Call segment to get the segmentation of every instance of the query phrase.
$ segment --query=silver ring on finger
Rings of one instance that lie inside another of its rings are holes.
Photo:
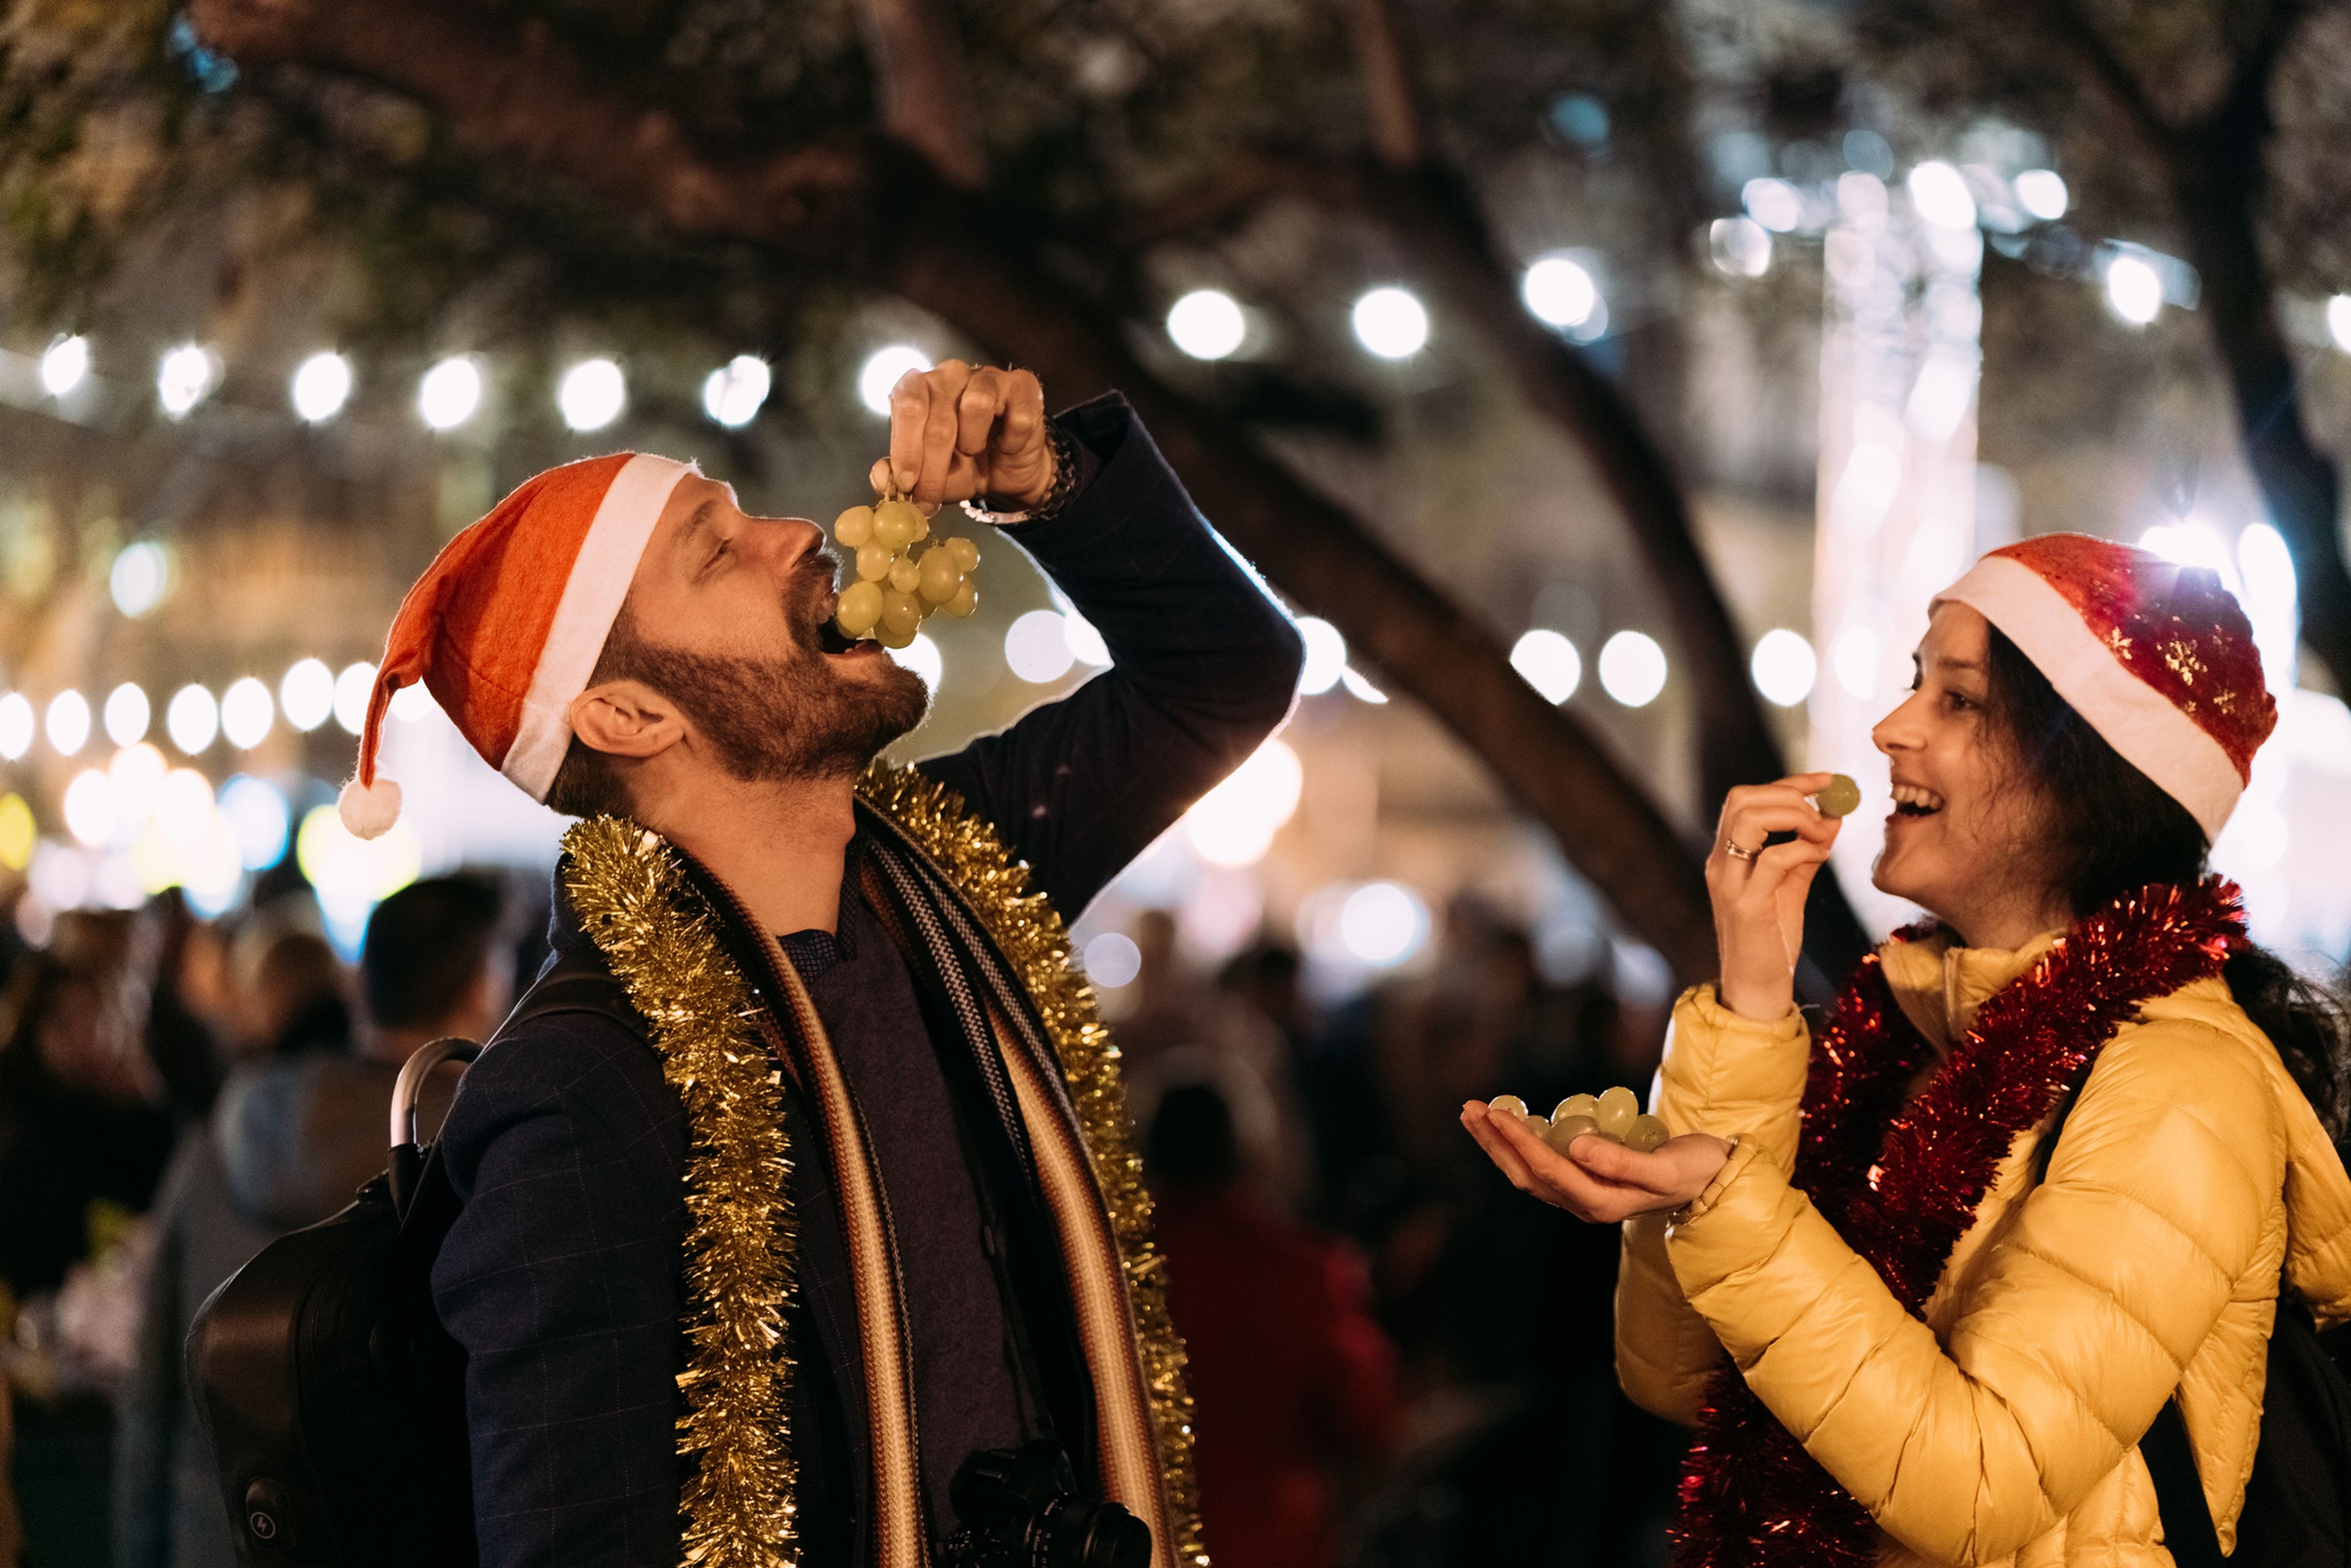
[[[1732,842],[1726,841],[1723,851],[1729,858],[1745,862],[1753,863],[1756,860],[1760,851],[1745,849]]]

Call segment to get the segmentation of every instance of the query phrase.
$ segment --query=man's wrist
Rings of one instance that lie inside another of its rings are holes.
[[[1050,476],[1036,498],[985,497],[963,503],[966,511],[977,520],[1001,527],[1043,522],[1061,512],[1079,491],[1087,465],[1074,438],[1057,423],[1049,422],[1045,427]]]

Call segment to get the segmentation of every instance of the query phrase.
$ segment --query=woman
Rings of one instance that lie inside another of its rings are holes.
[[[2342,1013],[2246,939],[2234,888],[2203,875],[2204,860],[2275,719],[2244,615],[2212,576],[2107,542],[2061,534],[1994,551],[1934,604],[1911,695],[1876,729],[1896,800],[1874,881],[1935,915],[1866,959],[1815,1042],[1792,1003],[1804,894],[1838,833],[1810,802],[1826,773],[1730,792],[1708,867],[1723,973],[1681,998],[1655,1101],[1676,1138],[1646,1156],[1588,1136],[1560,1156],[1515,1121],[1466,1107],[1464,1124],[1519,1186],[1595,1221],[1627,1220],[1616,1318],[1620,1378],[1637,1402],[1700,1428],[1681,1488],[1678,1558],[1705,1564],[1887,1562],[2166,1564],[2156,1490],[2137,1444],[2175,1395],[2221,1549],[2231,1550],[2259,1432],[2267,1342],[2282,1281],[2325,1323],[2351,1317],[2351,1184],[2330,1141],[2346,1110]]]

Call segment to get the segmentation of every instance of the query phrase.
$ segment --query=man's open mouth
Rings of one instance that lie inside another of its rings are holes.
[[[1940,795],[1923,787],[1898,783],[1893,787],[1892,793],[1896,813],[1910,817],[1923,817],[1934,814],[1942,810],[1947,802]]]
[[[843,635],[832,619],[829,618],[820,623],[817,632],[817,641],[820,651],[827,654],[841,654],[854,650],[860,643]]]

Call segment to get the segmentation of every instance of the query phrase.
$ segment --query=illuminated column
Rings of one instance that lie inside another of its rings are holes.
[[[1825,235],[1825,309],[1822,371],[1813,628],[1825,669],[1810,699],[1812,766],[1848,772],[1861,782],[1865,804],[1849,819],[1834,853],[1839,877],[1867,924],[1882,931],[1910,916],[1910,906],[1876,893],[1868,882],[1889,802],[1886,766],[1871,746],[1870,731],[1907,685],[1911,653],[1926,627],[1928,601],[1962,571],[1975,552],[1976,404],[1980,358],[1980,235],[1964,185],[1948,165],[1924,164],[1898,192],[1866,173],[1846,173],[1838,183],[1838,219]]]

